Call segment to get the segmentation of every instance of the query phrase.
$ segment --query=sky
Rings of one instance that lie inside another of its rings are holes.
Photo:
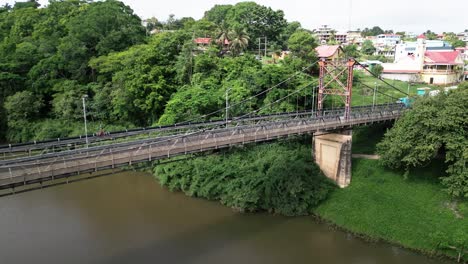
[[[369,27],[377,25],[384,29],[391,29],[395,31],[407,31],[419,34],[429,29],[437,33],[448,32],[460,32],[468,28],[468,0],[451,0],[447,1],[433,0],[393,0],[387,1],[375,0],[266,0],[254,0],[259,4],[268,6],[275,10],[282,9],[288,21],[299,21],[305,29],[313,29],[325,24],[339,31]],[[189,17],[200,19],[205,11],[217,4],[234,4],[243,1],[235,0],[122,0],[128,5],[143,19],[153,17],[163,21],[167,19],[170,14],[174,14],[176,18]],[[16,0],[0,0],[0,5],[7,3],[13,4]],[[47,4],[48,0],[38,0],[43,5]]]

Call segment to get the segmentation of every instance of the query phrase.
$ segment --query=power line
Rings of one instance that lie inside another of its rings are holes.
[[[379,90],[376,91],[376,92],[383,95],[393,99],[399,100],[399,98],[394,97],[390,95],[384,93]],[[372,90],[374,90],[374,88],[370,87],[370,86],[358,80],[354,80],[357,82],[369,89]]]
[[[269,107],[275,104],[280,102],[285,99],[300,92],[312,84],[312,82],[305,85],[304,86],[297,90],[270,103],[265,105],[258,109],[250,112],[241,116],[232,119],[235,121],[243,118],[252,114],[258,113],[261,110]]]
[[[274,89],[285,83],[298,76],[298,75],[311,68],[319,61],[317,60],[309,66],[302,69],[302,71],[299,71],[289,76],[289,77],[275,85],[254,95],[247,98],[237,103],[231,104],[227,109],[230,109],[253,99]],[[203,115],[202,115],[197,118],[192,118],[192,120],[182,122],[174,124],[175,126],[180,125],[188,124],[195,121],[199,118],[205,118],[224,111],[226,110],[226,107],[224,107],[217,110],[207,114]]]
[[[362,67],[364,67],[362,68],[373,76],[387,85],[400,92],[408,96],[410,96],[409,94],[403,91],[387,82],[377,75],[365,67],[360,63],[357,60],[356,63]]]

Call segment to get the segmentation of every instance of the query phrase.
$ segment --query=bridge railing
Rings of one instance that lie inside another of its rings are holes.
[[[185,132],[195,129],[215,127],[225,124],[225,120],[212,120],[214,121],[196,122],[190,122],[168,126],[162,126],[147,128],[134,129],[122,131],[110,132],[103,136],[88,135],[91,146],[96,146],[115,143],[113,141],[126,140],[123,138],[138,137],[146,135],[148,137],[162,136]],[[0,146],[0,158],[7,159],[36,155],[41,155],[52,152],[57,152],[86,147],[85,136],[83,136],[68,138],[60,138],[53,140],[26,142],[28,143],[11,144]],[[309,111],[297,111],[286,113],[277,113],[265,115],[251,116],[240,118],[235,118],[228,120],[228,124],[242,124],[265,120],[269,121],[274,120],[292,118],[300,118],[305,117],[310,114],[312,116],[317,113]],[[337,109],[323,111],[322,115],[337,115],[345,112],[342,107]],[[353,111],[357,111],[368,110],[368,106],[353,107]],[[378,105],[375,107],[384,107],[389,105]]]
[[[265,122],[259,122],[252,124],[239,125],[232,127],[197,131],[156,139],[137,141],[132,143],[118,144],[87,149],[83,149],[70,152],[57,153],[53,156],[43,157],[39,159],[26,159],[13,163],[0,165],[0,185],[7,185],[30,182],[46,178],[53,178],[61,175],[76,174],[124,165],[131,165],[136,162],[156,160],[191,153],[202,152],[208,150],[227,147],[234,145],[271,140],[281,137],[292,135],[339,129],[367,123],[383,121],[398,118],[403,108],[391,107],[383,107],[376,111],[357,111],[353,113],[350,119],[346,120],[340,115],[326,115],[303,118]]]

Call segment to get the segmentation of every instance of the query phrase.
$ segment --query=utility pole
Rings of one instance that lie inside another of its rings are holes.
[[[375,83],[373,96],[373,100],[372,111],[374,111],[376,97],[377,83],[376,81]]]
[[[228,94],[229,96],[229,90],[230,92],[231,88],[228,88],[226,91],[225,96],[226,100],[226,104],[225,123],[227,129],[228,127],[228,117],[229,111],[228,113],[229,109],[229,99]]]
[[[90,147],[89,146],[89,143],[87,133],[88,135],[87,128],[87,123],[86,112],[86,108],[85,101],[88,96],[89,95],[83,95],[82,98],[83,108],[84,122],[85,134],[86,148]]]
[[[315,108],[315,96],[316,86],[313,87],[312,96],[312,114],[314,114]]]
[[[410,83],[408,83],[408,89],[407,94],[407,98],[409,98],[410,88]]]
[[[261,58],[261,38],[258,38],[258,57]]]

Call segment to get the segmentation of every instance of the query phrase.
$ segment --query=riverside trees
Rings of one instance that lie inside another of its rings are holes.
[[[458,89],[446,94],[442,93],[438,96],[421,98],[415,102],[413,109],[404,114],[396,123],[394,127],[387,132],[382,142],[378,144],[378,152],[382,157],[381,162],[388,167],[409,169],[426,165],[442,154],[448,167],[446,176],[441,179],[449,193],[455,197],[468,198],[468,127],[468,108],[466,102],[468,102],[468,83],[464,82]]]
[[[231,103],[239,102],[254,94],[271,87],[307,64],[307,58],[296,57],[274,66],[264,65],[255,58],[251,49],[259,37],[266,37],[273,50],[287,48],[287,40],[301,27],[297,22],[287,23],[282,12],[250,2],[224,6],[217,6],[206,12],[205,17],[197,21],[190,18],[176,19],[173,15],[165,23],[151,18],[146,29],[142,25],[141,19],[127,6],[120,2],[111,0],[95,2],[76,0],[63,1],[51,1],[47,7],[39,9],[37,1],[31,1],[0,9],[0,98],[0,134],[0,139],[11,141],[26,141],[81,133],[81,96],[88,94],[88,115],[91,127],[101,124],[108,130],[110,125],[119,127],[144,126],[160,123],[165,124],[192,119],[224,106],[224,93],[229,88]],[[287,82],[258,99],[231,109],[231,115],[247,112],[279,98],[300,85],[311,81],[309,75],[303,74],[293,81]],[[299,97],[274,107],[263,109],[263,112],[309,107],[311,101],[306,92]],[[219,46],[214,43],[201,52],[194,43],[194,38],[207,36],[216,39],[229,38],[231,49],[223,52],[225,40]],[[41,103],[29,105],[35,109],[34,114],[18,121],[14,102],[26,103],[32,100]],[[148,30],[157,28],[165,32],[147,36]],[[222,118],[221,114],[210,118]],[[313,50],[306,53],[313,56]]]

